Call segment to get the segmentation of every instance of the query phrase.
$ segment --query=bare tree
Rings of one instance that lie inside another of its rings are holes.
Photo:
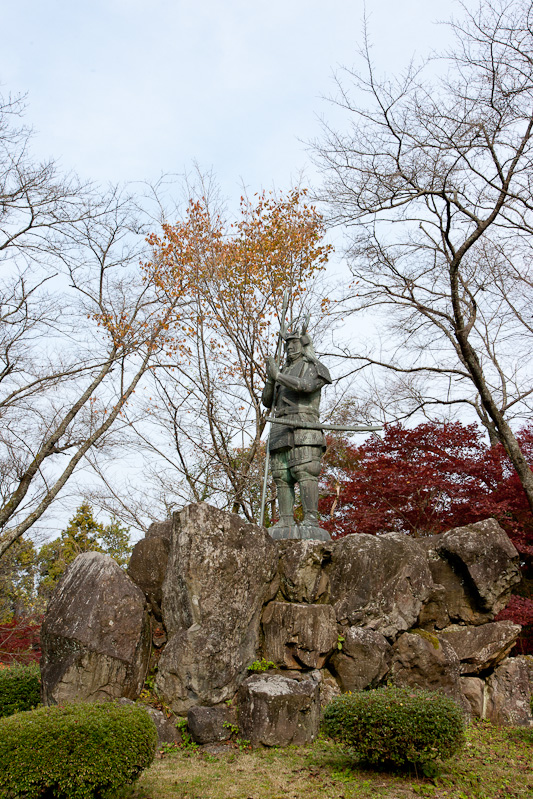
[[[0,353],[0,556],[42,516],[92,449],[105,450],[111,431],[123,422],[125,410],[139,384],[163,348],[170,353],[176,345],[175,325],[182,318],[183,302],[179,293],[170,294],[157,284],[150,266],[138,265],[146,242],[132,199],[113,189],[103,193],[71,176],[62,176],[53,163],[35,164],[30,157],[30,132],[19,124],[21,102],[9,101],[0,104]]]
[[[221,207],[202,194],[191,199],[181,221],[163,225],[162,235],[152,237],[152,260],[161,284],[171,293],[178,284],[187,300],[188,322],[182,326],[180,346],[170,359],[162,352],[152,373],[143,412],[130,422],[137,435],[137,447],[146,459],[146,469],[160,504],[172,500],[176,505],[209,499],[253,521],[257,511],[260,480],[261,440],[268,413],[259,400],[265,379],[265,359],[275,348],[284,288],[290,289],[290,313],[293,319],[317,308],[328,292],[318,290],[330,247],[322,242],[322,220],[300,191],[262,196],[242,200],[241,213],[229,220]],[[109,507],[120,513],[116,499]]]
[[[351,126],[347,134],[328,128],[314,151],[325,174],[325,196],[332,209],[332,222],[347,225],[350,232],[349,254],[353,278],[350,308],[377,312],[384,342],[381,349],[354,354],[349,346],[344,353],[354,359],[356,373],[371,369],[391,373],[409,411],[467,403],[475,409],[492,439],[502,441],[518,474],[533,510],[533,476],[510,426],[511,420],[529,415],[533,404],[533,377],[529,358],[533,347],[532,303],[533,161],[533,4],[528,0],[483,0],[472,13],[464,5],[462,21],[451,21],[456,45],[440,60],[417,68],[412,64],[399,79],[377,79],[367,36],[363,50],[364,74],[346,70],[340,75],[338,103],[349,113]],[[441,79],[434,77],[437,66],[443,66]]]

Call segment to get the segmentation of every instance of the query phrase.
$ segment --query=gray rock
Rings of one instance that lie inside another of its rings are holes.
[[[110,556],[95,552],[87,552],[78,556],[66,571],[53,594],[47,610],[41,631],[42,658],[41,665],[43,700],[44,704],[112,699],[123,697],[134,699],[138,697],[145,679],[150,653],[150,626],[143,593]]]
[[[328,596],[329,586],[329,580],[325,566],[331,561],[331,544],[313,540],[279,542],[279,550],[281,554],[279,567],[280,573],[280,590],[285,599],[291,602],[302,603],[312,603],[325,602]]]
[[[158,744],[167,743],[178,743],[182,741],[182,737],[180,732],[172,721],[165,716],[163,712],[150,706],[145,706],[148,713],[154,722],[158,735]]]
[[[334,698],[342,693],[340,686],[335,678],[328,669],[322,669],[319,673],[321,678],[319,684],[319,689],[320,705],[321,709],[325,708]]]
[[[480,608],[476,593],[466,573],[457,562],[458,572],[454,571],[446,557],[439,555],[436,549],[442,541],[444,534],[419,539],[417,544],[427,550],[428,562],[434,583],[434,589],[421,611],[418,622],[419,626],[428,629],[438,629],[446,627],[451,623],[456,622],[475,625],[485,623],[494,617]]]
[[[417,624],[420,628],[430,630],[440,629],[449,625],[450,621],[449,610],[447,606],[447,592],[443,584],[435,583],[427,600],[422,607],[419,616]],[[430,571],[434,580],[438,579],[440,575],[436,575],[432,566],[431,560],[429,560]],[[447,569],[451,572],[451,568],[448,565]],[[441,558],[438,559],[444,564]]]
[[[173,722],[161,711],[149,705],[139,703],[146,711],[154,723],[157,731],[158,739],[158,744],[167,743],[174,743],[183,741],[182,735]],[[122,697],[116,701],[120,705],[135,705],[136,703],[129,699]]]
[[[393,657],[389,676],[395,685],[402,687],[416,687],[437,690],[455,700],[466,712],[470,710],[464,698],[461,690],[459,660],[452,646],[444,640],[440,640],[435,636],[423,631],[418,632],[412,631],[401,634],[393,647]]]
[[[268,604],[263,612],[262,623],[264,638],[263,652],[266,659],[278,665],[283,665],[289,668],[322,668],[328,657],[337,645],[338,634],[334,609],[328,605],[296,604],[275,601]]]
[[[439,640],[446,640],[454,649],[460,661],[460,674],[470,674],[474,675],[495,667],[499,663],[508,655],[517,639],[521,629],[520,625],[516,625],[509,621],[499,621],[473,627],[454,625],[438,632]]]
[[[145,538],[158,537],[162,537],[170,541],[172,536],[173,519],[170,518],[163,521],[153,522],[148,529]]]
[[[319,682],[313,679],[297,679],[266,673],[249,677],[241,686],[238,697],[239,707],[239,723],[241,735],[255,745],[262,744],[268,746],[286,746],[290,744],[301,745],[313,741],[318,733],[320,711]]]
[[[162,536],[152,536],[140,540],[133,548],[127,572],[131,579],[141,588],[151,605],[155,615],[161,619],[162,587],[166,572],[170,547],[170,540]]]
[[[232,698],[246,675],[246,667],[256,659],[259,645],[261,607],[275,595],[278,558],[277,547],[264,528],[244,523],[237,515],[224,512],[202,503],[190,506],[180,513],[174,528],[166,578],[163,587],[163,619],[169,639],[159,661],[156,688],[159,694],[177,714],[184,714],[194,705],[213,706]]]
[[[228,740],[232,734],[232,726],[236,727],[236,717],[235,712],[226,707],[194,707],[189,709],[187,717],[188,727],[192,740],[199,744],[205,744],[219,742]]]
[[[477,677],[461,677],[460,682],[463,694],[470,707],[471,715],[477,718],[485,718],[485,696],[486,686],[484,680]]]
[[[514,658],[509,658],[495,669],[494,673],[486,679],[487,693],[485,707],[485,717],[495,724],[507,726],[516,726],[529,727],[533,726],[533,718],[531,708],[531,698],[533,687],[533,669],[531,659],[526,656],[521,656]]]
[[[393,649],[384,636],[380,633],[374,630],[364,628],[350,627],[343,631],[342,649],[335,652],[331,659],[331,668],[337,676],[343,692],[363,690],[368,687],[376,687],[389,671],[391,665]]]
[[[335,609],[338,622],[344,625],[368,627],[377,630],[389,638],[394,638],[399,631],[407,630],[415,624],[424,603],[430,595],[433,587],[433,581],[428,565],[425,551],[417,546],[417,542],[404,536],[391,534],[380,536],[361,534],[351,534],[333,543],[330,573],[330,600]]]
[[[438,553],[446,558],[457,573],[468,582],[478,601],[480,610],[494,615],[506,606],[509,600],[512,587],[520,581],[518,553],[506,534],[495,519],[488,519],[468,526],[456,528],[445,533],[436,548]]]

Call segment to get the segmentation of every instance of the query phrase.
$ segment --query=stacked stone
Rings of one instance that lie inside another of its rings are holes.
[[[386,683],[437,689],[457,700],[466,713],[502,724],[533,725],[529,701],[533,684],[532,658],[508,657],[521,628],[507,621],[493,621],[497,613],[507,604],[512,587],[519,581],[518,554],[499,524],[491,519],[428,538],[414,539],[395,534],[376,536],[353,534],[337,541],[272,541],[267,531],[205,504],[191,505],[169,522],[153,525],[146,537],[135,546],[127,575],[106,556],[94,552],[79,556],[66,573],[52,599],[43,627],[43,693],[46,702],[138,696],[151,657],[157,659],[156,691],[175,715],[188,715],[190,728],[197,741],[224,740],[238,724],[240,736],[255,744],[282,745],[313,740],[318,730],[320,706],[341,691],[361,690]],[[248,667],[262,658],[275,665],[267,671],[253,674]]]

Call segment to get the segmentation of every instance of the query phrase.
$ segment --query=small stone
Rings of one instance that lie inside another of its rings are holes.
[[[476,677],[461,677],[460,680],[462,692],[470,707],[472,715],[477,718],[484,718],[485,710],[485,696],[486,686],[484,680]]]
[[[129,577],[141,588],[151,605],[154,613],[160,620],[161,616],[162,586],[166,573],[170,544],[169,540],[160,536],[155,536],[148,538],[141,539],[133,548],[127,571]]]

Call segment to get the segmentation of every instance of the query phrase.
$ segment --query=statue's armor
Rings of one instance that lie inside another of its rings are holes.
[[[269,532],[275,537],[294,537],[295,524],[293,515],[294,487],[298,482],[304,513],[304,519],[299,528],[299,537],[330,539],[328,534],[319,528],[317,515],[318,493],[318,480],[321,458],[326,446],[323,430],[298,427],[302,422],[318,427],[321,388],[331,382],[328,369],[316,359],[303,354],[296,361],[286,363],[279,373],[275,382],[270,378],[264,387],[262,401],[265,406],[274,409],[274,417],[292,424],[271,424],[269,446],[272,474],[277,487],[280,519]]]
[[[320,376],[316,365],[303,358],[295,363],[286,366],[281,370],[282,375],[296,378],[300,385],[299,390],[277,383],[273,400],[275,417],[291,422],[295,425],[302,421],[315,425],[319,424],[319,414],[321,389],[326,382],[331,382],[328,372],[326,381]],[[292,449],[296,447],[318,447],[323,451],[325,447],[325,439],[322,430],[312,430],[273,423],[268,446],[271,454],[286,449]]]

